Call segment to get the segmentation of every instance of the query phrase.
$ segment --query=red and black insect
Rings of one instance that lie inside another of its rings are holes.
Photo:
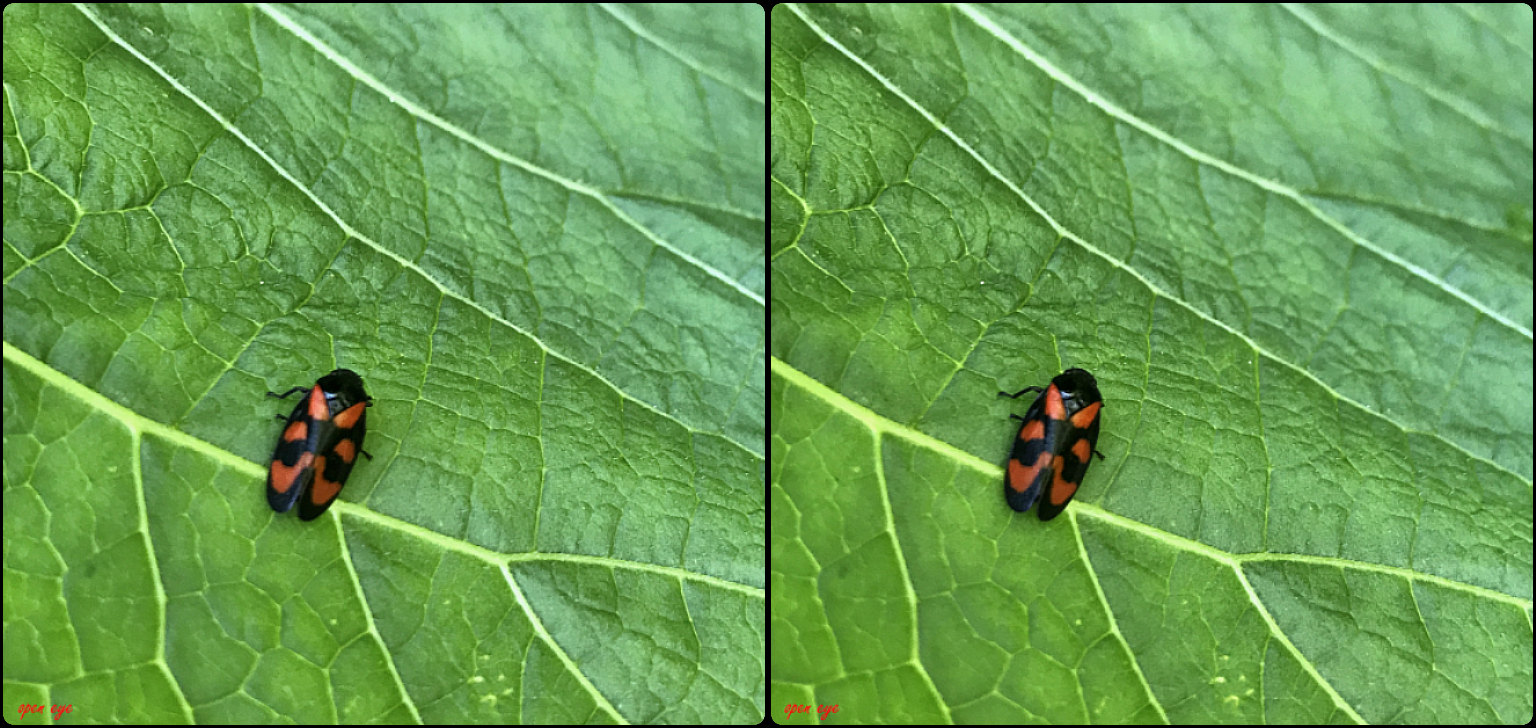
[[[288,512],[297,502],[301,520],[313,520],[325,512],[344,486],[359,453],[372,459],[362,448],[366,427],[366,408],[371,406],[371,399],[364,390],[361,377],[349,369],[337,369],[320,378],[312,387],[295,387],[281,395],[268,391],[268,396],[284,398],[299,392],[306,392],[288,417],[272,456],[267,483],[268,504],[277,512]]]
[[[999,396],[1018,397],[1028,392],[1041,392],[1023,417],[1011,416],[1022,421],[1006,467],[1004,486],[1007,502],[1015,511],[1026,512],[1039,501],[1039,518],[1044,521],[1058,516],[1075,494],[1088,468],[1091,455],[1105,456],[1096,450],[1103,401],[1094,377],[1085,370],[1072,368],[1053,378],[1048,387],[1028,387],[1016,393],[999,392]]]

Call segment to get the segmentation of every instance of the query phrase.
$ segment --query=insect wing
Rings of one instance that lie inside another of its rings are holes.
[[[287,512],[297,503],[313,478],[316,447],[320,436],[319,423],[311,416],[314,411],[326,411],[325,396],[318,384],[309,389],[288,418],[272,455],[267,482],[267,495],[271,509],[280,513]]]
[[[316,519],[327,510],[338,495],[350,474],[359,454],[366,429],[366,416],[367,400],[346,406],[328,419],[320,429],[322,437],[318,444],[312,470],[312,480],[304,496],[299,503],[299,518],[306,521]]]

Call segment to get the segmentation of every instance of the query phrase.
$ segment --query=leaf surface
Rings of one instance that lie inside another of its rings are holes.
[[[773,705],[838,706],[839,721],[956,723],[1523,723],[1531,719],[1532,434],[1531,13],[1522,6],[1413,7],[912,5],[893,7],[794,5],[773,12],[771,106]],[[1045,382],[1070,366],[1094,372],[1105,400],[1097,460],[1065,516],[1046,524],[1005,507],[1000,470],[1026,404],[996,396]]]
[[[14,4],[5,8],[5,339],[6,695],[9,705],[67,706],[91,722],[757,723],[763,716],[763,557],[764,271],[761,251],[764,18],[756,7],[196,5],[82,7]],[[336,366],[360,371],[373,398],[363,460],[328,515],[310,524],[268,510],[261,485],[286,405],[263,394],[309,384]]]

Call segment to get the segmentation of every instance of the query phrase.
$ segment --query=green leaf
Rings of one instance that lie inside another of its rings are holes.
[[[757,7],[193,5],[84,7],[12,4],[5,9],[5,691],[8,705],[60,709],[91,722],[757,723],[764,715],[764,505],[763,16]],[[373,398],[364,460],[327,516],[308,524],[265,507],[263,476],[286,404],[265,397],[341,366],[360,371]]]
[[[877,6],[791,5],[773,13],[771,64],[772,323],[773,709],[836,707],[842,721],[911,723],[1524,723],[1532,718],[1532,22],[1525,6]],[[1092,370],[1106,399],[1097,460],[1065,516],[1047,523],[1005,507],[1001,467],[1025,404],[996,395],[1045,382],[1069,366]]]

